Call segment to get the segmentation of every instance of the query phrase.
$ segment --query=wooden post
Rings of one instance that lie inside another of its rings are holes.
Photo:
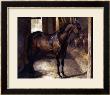
[[[59,19],[60,18],[56,17],[56,31],[60,30],[59,29]]]
[[[53,21],[52,23],[53,18],[52,17],[48,17],[48,24],[47,22],[48,26],[48,34],[52,34],[54,32],[53,29]]]
[[[20,17],[22,18],[18,18],[18,67],[19,69],[17,70],[21,71],[26,63],[27,65],[28,63],[27,54],[27,50],[28,38],[29,34],[30,36],[31,30],[31,19],[29,18],[24,18]]]
[[[72,17],[70,17],[70,23],[72,23]]]
[[[48,17],[42,17],[42,28],[43,32],[49,33],[48,32]]]
[[[91,17],[88,17],[88,65],[87,74],[87,78],[91,78],[92,74],[91,76],[92,72],[92,68],[91,57],[91,31],[92,33],[91,29],[92,21]]]

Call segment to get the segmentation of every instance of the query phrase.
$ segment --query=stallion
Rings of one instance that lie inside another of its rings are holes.
[[[36,60],[38,60],[41,54],[45,56],[48,54],[53,54],[57,61],[57,72],[59,76],[59,77],[63,78],[67,75],[64,74],[64,61],[66,54],[68,44],[68,40],[71,34],[71,33],[75,32],[73,33],[78,33],[80,28],[79,29],[79,25],[78,27],[77,24],[68,23],[67,25],[67,23],[63,25],[58,31],[53,34],[47,34],[44,32],[42,32],[38,31],[30,34],[28,38],[28,56],[30,67],[30,68],[34,73],[34,70],[33,65]],[[61,58],[61,63],[60,61]]]

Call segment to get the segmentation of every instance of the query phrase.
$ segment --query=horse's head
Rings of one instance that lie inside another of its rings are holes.
[[[64,23],[66,24],[62,27],[60,29],[58,33],[59,36],[58,36],[61,40],[62,41],[66,40],[65,39],[65,38],[68,39],[70,37],[71,33],[76,34],[78,34],[80,30],[80,28],[77,23],[72,24],[74,23]]]
[[[75,33],[79,33],[81,31],[81,27],[80,23],[76,21],[77,22],[73,23],[73,28],[74,26],[73,31]]]
[[[79,23],[69,23],[66,27],[64,31],[70,33],[68,34],[73,33],[79,33],[81,31],[81,27]]]

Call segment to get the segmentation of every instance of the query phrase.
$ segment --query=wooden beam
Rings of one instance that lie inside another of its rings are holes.
[[[60,18],[56,17],[56,31],[60,30],[59,29],[59,19]]]
[[[91,74],[92,70],[92,67],[91,56],[92,58],[91,53],[91,31],[92,33],[91,29],[92,23],[92,18],[90,17],[88,17],[88,65],[87,74],[87,78],[91,78],[92,74],[91,76],[92,72]]]

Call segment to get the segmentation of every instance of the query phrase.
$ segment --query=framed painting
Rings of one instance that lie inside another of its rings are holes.
[[[109,93],[109,2],[105,1],[106,2],[93,1],[89,2],[83,1],[27,1],[2,1],[2,17],[1,21],[2,26],[1,39],[2,48],[1,55],[2,53],[1,62],[1,69],[2,75],[1,79],[2,83],[2,94],[91,94],[89,93],[98,94],[105,94]]]

